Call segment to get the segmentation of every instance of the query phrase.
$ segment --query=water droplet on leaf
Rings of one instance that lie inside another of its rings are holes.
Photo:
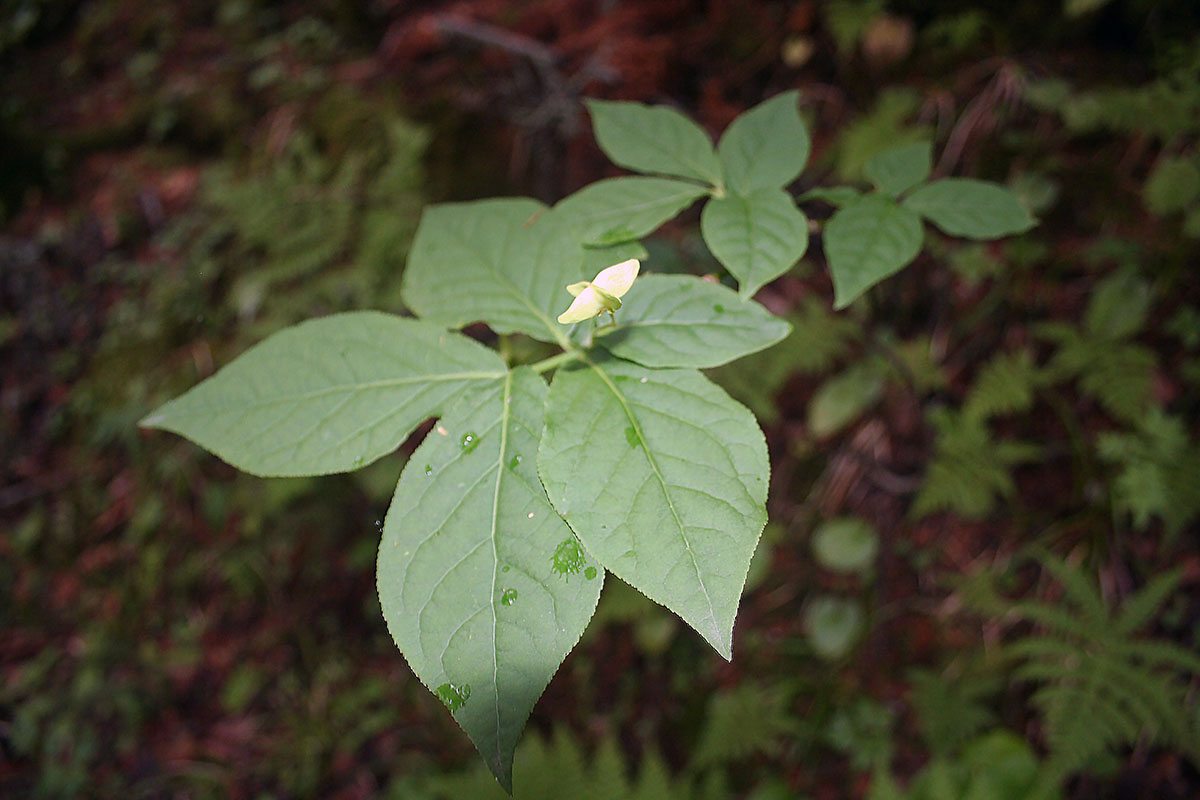
[[[473,432],[468,432],[462,435],[461,444],[464,453],[468,453],[472,451],[477,447],[479,440],[478,435]]]
[[[642,445],[641,440],[633,426],[627,426],[624,431],[626,440],[630,447],[636,448]]]
[[[577,574],[584,568],[585,560],[581,547],[575,538],[569,537],[559,544],[552,556],[552,568],[554,572],[568,580],[571,574]]]
[[[453,713],[460,709],[470,697],[471,693],[471,688],[469,684],[456,685],[448,682],[439,686],[434,692],[437,696],[449,710]]]
[[[427,464],[425,467],[425,474],[430,477],[433,473],[433,469],[431,465]]]
[[[593,580],[597,575],[597,568],[588,566],[585,570],[584,575],[587,580]]]
[[[501,597],[501,603],[505,606],[511,606],[517,598],[519,592],[514,588],[509,588],[504,591]]]
[[[521,464],[522,460],[522,456],[518,454],[511,459],[509,463],[509,468],[515,470],[517,466]]]
[[[719,304],[715,304],[712,309],[718,313],[722,313],[725,311],[724,306]]]

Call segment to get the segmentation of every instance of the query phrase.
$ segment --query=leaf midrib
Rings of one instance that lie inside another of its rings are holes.
[[[492,614],[492,641],[493,673],[492,686],[496,696],[495,713],[495,732],[496,764],[502,764],[500,705],[498,677],[498,653],[497,636],[498,620],[496,608],[496,583],[498,578],[499,564],[497,536],[501,486],[508,442],[508,432],[512,391],[512,371],[505,376],[501,405],[500,434],[501,438],[497,463],[496,478],[491,519],[490,539],[493,553],[492,580],[489,595],[489,604]]]
[[[682,198],[687,198],[693,201],[706,194],[705,188],[697,184],[672,181],[681,185],[671,194],[663,194],[651,199],[641,201],[608,208],[580,216],[586,221],[604,221],[610,218],[628,217],[633,212],[639,212],[653,210],[679,202]],[[659,178],[655,180],[672,180],[668,178]]]
[[[343,384],[296,394],[290,394],[248,402],[240,401],[224,405],[212,403],[195,405],[192,410],[208,411],[213,410],[222,410],[230,408],[253,409],[284,403],[304,401],[336,393],[350,393],[382,388],[388,388],[416,383],[434,383],[461,380],[488,380],[504,377],[508,371],[486,372],[476,371],[474,372],[444,373],[394,378],[360,383]],[[153,425],[166,419],[171,415],[165,413],[147,419],[145,424]]]
[[[605,384],[619,403],[632,426],[647,460],[662,489],[663,493],[689,557],[708,606],[711,618],[717,625],[717,614],[686,532],[684,524],[679,516],[666,481],[641,428],[640,422],[632,410],[627,400],[605,371],[589,358],[583,355],[583,359]]]
[[[659,153],[668,159],[694,170],[693,174],[681,176],[677,176],[669,172],[659,172],[658,174],[674,177],[700,178],[711,186],[716,185],[708,175],[709,170],[689,156],[685,156],[662,145],[638,126],[630,126],[630,133],[640,140],[652,150]],[[713,153],[717,168],[719,173],[720,165],[712,148],[712,142],[708,142],[709,152]],[[700,132],[707,138],[707,134]]]
[[[470,243],[464,243],[465,248],[472,251],[479,260],[485,264],[499,285],[512,297],[527,308],[546,328],[564,350],[570,349],[569,341],[556,324],[505,274],[498,269],[495,259],[491,257],[484,251],[479,251]]]

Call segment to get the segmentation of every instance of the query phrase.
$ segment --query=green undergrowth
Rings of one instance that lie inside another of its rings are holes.
[[[722,666],[675,617],[615,580],[604,588],[593,624],[536,711],[514,761],[515,797],[1002,798],[1110,796],[1131,785],[1146,798],[1197,786],[1197,584],[1191,572],[1200,507],[1200,310],[1194,270],[1200,253],[1196,54],[1179,47],[1135,81],[1061,79],[1031,67],[995,110],[1000,126],[972,133],[957,173],[1000,181],[1021,196],[1040,227],[994,243],[968,243],[926,228],[927,251],[915,264],[837,310],[818,250],[757,296],[792,326],[779,345],[705,373],[759,417],[773,458],[772,517],[750,570],[734,666]],[[336,36],[326,23],[286,27],[247,59],[256,92],[327,103],[280,143],[245,134],[219,101],[239,94],[223,83],[210,102],[158,92],[136,128],[156,147],[219,136],[214,120],[236,125],[189,206],[153,233],[133,228],[102,262],[81,267],[82,217],[41,229],[33,268],[4,265],[0,357],[21,370],[5,387],[0,450],[7,466],[0,518],[0,669],[0,794],[20,797],[223,796],[314,797],[358,790],[393,798],[504,797],[437,699],[409,674],[382,622],[372,577],[383,514],[411,445],[353,475],[265,481],[239,474],[181,442],[138,434],[136,420],[266,335],[298,320],[352,308],[400,309],[400,273],[429,182],[420,165],[432,133],[377,98],[328,89]],[[870,159],[895,145],[947,140],[925,82],[887,73],[837,131],[823,129],[821,104],[804,107],[817,125],[815,157],[833,175],[866,189]],[[647,242],[647,265],[660,272],[716,273],[687,220]],[[987,40],[988,25],[950,12],[919,28],[917,44],[948,64]],[[849,78],[875,75],[858,63],[867,23],[885,4],[844,3],[835,46]],[[819,228],[837,208],[814,194],[800,206]],[[221,25],[262,13],[258,4],[222,3]],[[9,24],[2,47],[22,47],[40,34]],[[542,345],[514,340],[520,361],[540,358]],[[154,82],[150,56],[131,66],[136,80]]]

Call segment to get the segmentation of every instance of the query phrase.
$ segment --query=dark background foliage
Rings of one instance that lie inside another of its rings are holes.
[[[761,417],[773,457],[771,519],[738,620],[734,661],[726,665],[667,613],[620,586],[607,587],[596,619],[537,707],[517,764],[517,796],[855,797],[882,792],[888,774],[922,798],[939,763],[960,795],[1006,753],[1001,784],[1021,787],[1024,765],[1064,766],[1063,797],[1197,797],[1195,667],[1200,607],[1200,401],[1200,9],[1186,0],[976,2],[676,0],[461,0],[457,2],[0,0],[0,673],[0,795],[7,797],[460,797],[493,790],[468,741],[408,670],[380,618],[373,573],[379,525],[409,446],[354,475],[267,481],[242,475],[182,440],[137,430],[136,420],[272,331],[303,318],[356,307],[403,311],[397,280],[423,203],[508,194],[555,200],[615,170],[595,147],[581,97],[673,104],[715,133],[764,97],[797,87],[814,136],[814,160],[793,190],[861,180],[864,161],[889,145],[932,137],[939,174],[983,177],[1015,187],[1042,223],[1027,235],[983,246],[937,237],[914,265],[835,318],[819,250],[758,296],[797,328],[779,347],[713,374]],[[720,272],[697,238],[694,211],[647,241],[649,270]],[[1042,612],[1087,596],[1108,607],[1149,606],[1123,640],[1090,617],[1074,629]],[[1058,704],[1105,710],[1117,735],[1095,747],[1062,720]],[[1144,638],[1183,654],[1170,663],[1119,661],[1120,647]],[[1069,665],[1099,647],[1112,678],[1094,691]],[[1058,661],[1026,642],[1053,635],[1073,649]],[[1121,699],[1131,680],[1162,693]],[[848,516],[860,538],[822,526]],[[867,541],[866,557],[828,554]]]

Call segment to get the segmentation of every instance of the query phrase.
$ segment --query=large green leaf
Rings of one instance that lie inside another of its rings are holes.
[[[788,91],[766,101],[737,117],[722,135],[717,150],[730,189],[744,195],[759,189],[784,187],[798,177],[808,160],[810,149],[809,135],[798,113],[799,92]]]
[[[945,178],[922,186],[912,192],[903,202],[904,206],[926,218],[946,234],[974,239],[993,239],[1023,232],[1037,224],[1014,192],[998,185],[969,178]]]
[[[692,178],[714,185],[721,185],[721,167],[707,134],[687,117],[670,108],[636,103],[598,100],[585,101],[592,118],[595,136],[600,147],[614,163],[635,171]]]
[[[928,179],[932,171],[932,142],[924,141],[892,148],[876,155],[867,162],[864,170],[868,178],[882,191],[892,197],[897,197]]]
[[[769,470],[765,440],[751,413],[694,370],[652,370],[621,360],[603,360],[558,370],[546,407],[546,428],[538,454],[539,473],[553,503],[592,554],[612,572],[679,615],[728,660],[731,656],[732,627],[750,562],[766,519],[765,507]]]
[[[141,421],[143,426],[173,431],[204,447],[239,469],[261,476],[298,476],[341,472],[359,468],[394,450],[420,422],[441,410],[446,402],[477,382],[498,379],[507,369],[495,353],[465,337],[425,322],[374,312],[351,312],[311,320],[275,333],[181,396],[165,404]]]
[[[694,183],[663,178],[628,176],[598,181],[565,198],[556,205],[556,210],[567,218],[584,244],[604,246],[639,238],[651,232],[706,193],[704,188]]]
[[[842,309],[872,286],[898,271],[912,261],[920,251],[923,235],[920,219],[914,212],[881,195],[871,194],[862,197],[838,210],[829,221],[824,232],[824,247],[835,290],[835,308]]]
[[[380,547],[377,578],[381,606],[390,632],[419,679],[445,703],[481,753],[496,778],[510,791],[513,750],[533,706],[594,613],[604,573],[583,551],[571,531],[550,505],[537,476],[536,461],[547,388],[541,377],[521,367],[486,388],[464,396],[441,420],[405,466],[387,515]]]
[[[744,297],[750,297],[760,288],[792,267],[805,253],[808,243],[807,220],[790,196],[781,189],[761,189],[748,196],[730,195],[710,200],[702,212],[701,229],[704,240],[713,254],[739,282],[739,292]]]
[[[583,274],[583,250],[572,228],[557,214],[535,201],[519,197],[432,206],[424,212],[416,234],[403,278],[402,294],[409,307],[423,318],[455,329],[482,320],[499,333],[521,332],[544,341],[563,343],[563,327],[554,320],[570,300],[564,291],[565,285],[594,276]]]
[[[618,327],[596,330],[598,343],[613,354],[649,367],[715,367],[767,347],[783,339],[792,330],[789,323],[772,315],[758,303],[743,299],[726,287],[687,275],[646,275],[636,281],[617,313]]]

